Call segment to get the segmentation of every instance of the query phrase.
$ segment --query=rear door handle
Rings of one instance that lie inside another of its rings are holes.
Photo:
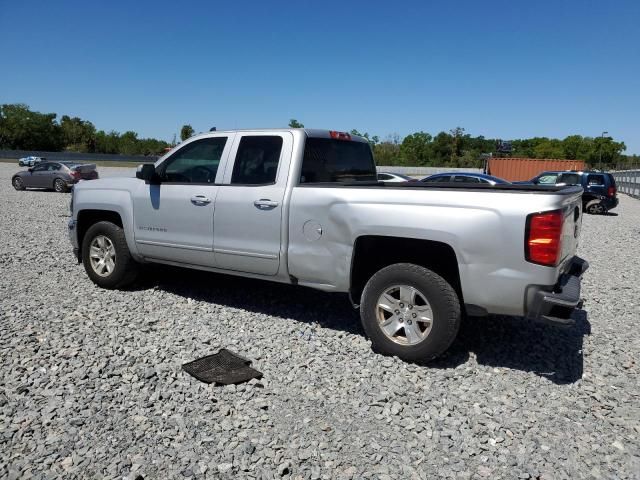
[[[279,204],[279,202],[273,201],[269,199],[260,199],[254,201],[254,206],[255,206],[260,209],[271,209],[277,207]]]
[[[193,204],[200,205],[205,205],[210,203],[211,201],[212,200],[204,195],[195,195],[191,197],[191,201]]]

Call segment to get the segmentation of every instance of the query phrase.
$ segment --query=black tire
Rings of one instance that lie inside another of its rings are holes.
[[[106,289],[123,288],[132,283],[138,275],[139,271],[139,265],[132,257],[127,245],[124,232],[122,228],[108,221],[101,221],[92,225],[85,234],[82,244],[82,261],[86,272],[93,282],[99,286]],[[114,248],[115,252],[115,268],[110,272],[101,276],[94,269],[91,263],[90,255],[92,242],[99,236],[104,236],[110,241]]]
[[[25,188],[24,183],[20,177],[17,176],[12,179],[12,184],[15,190],[21,191],[26,189]]]
[[[440,276],[428,269],[414,264],[400,263],[385,267],[371,277],[364,288],[360,309],[362,325],[376,352],[386,355],[395,356],[410,362],[427,362],[436,358],[446,351],[457,336],[461,320],[461,311],[459,298],[450,284]],[[410,345],[399,343],[389,338],[383,331],[377,316],[378,299],[386,291],[396,285],[404,285],[415,288],[429,303],[433,316],[429,333],[419,343]]]
[[[585,209],[587,213],[594,215],[602,214],[600,215],[602,215],[607,213],[608,209],[598,200],[593,200],[587,204]]]
[[[56,178],[53,183],[53,188],[56,192],[60,193],[64,193],[68,191],[68,189],[66,183],[61,179],[60,178]]]

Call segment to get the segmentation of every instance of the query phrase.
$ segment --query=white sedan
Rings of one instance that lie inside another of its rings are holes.
[[[395,173],[387,172],[379,172],[377,175],[379,181],[388,182],[398,183],[403,182],[414,182],[419,180],[405,175]]]
[[[27,166],[31,167],[38,163],[44,161],[44,158],[33,156],[29,156],[21,158],[18,161],[19,166]]]

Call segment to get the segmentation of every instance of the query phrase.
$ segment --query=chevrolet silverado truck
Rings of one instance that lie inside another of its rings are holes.
[[[123,288],[134,280],[141,264],[153,262],[305,286],[329,292],[347,292],[353,305],[359,309],[363,327],[375,351],[413,361],[428,361],[443,353],[456,337],[462,316],[502,314],[562,325],[572,324],[571,312],[580,306],[580,279],[589,264],[575,255],[582,221],[581,187],[452,183],[385,183],[378,180],[370,146],[364,138],[337,131],[305,129],[213,131],[192,137],[163,156],[156,163],[139,165],[135,178],[105,178],[77,184],[72,193],[69,235],[77,258],[92,281],[103,288]]]

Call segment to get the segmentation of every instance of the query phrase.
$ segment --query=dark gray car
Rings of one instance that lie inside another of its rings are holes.
[[[98,178],[98,173],[95,164],[80,164],[68,162],[42,162],[26,170],[21,171],[15,174],[12,178],[12,184],[16,190],[23,190],[26,188],[37,188],[52,189],[58,192],[66,192],[76,183],[80,180],[89,180]]]

